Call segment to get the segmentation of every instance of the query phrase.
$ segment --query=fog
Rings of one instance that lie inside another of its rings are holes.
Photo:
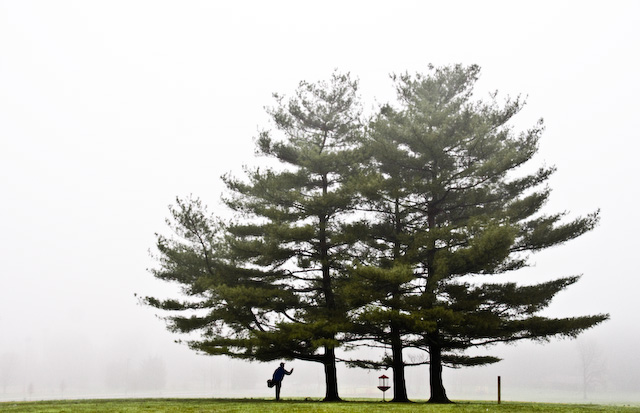
[[[150,275],[155,232],[166,232],[167,207],[178,196],[198,195],[217,213],[225,214],[218,201],[223,189],[219,176],[229,171],[241,175],[243,165],[253,165],[253,137],[269,123],[263,107],[272,104],[271,92],[291,93],[299,81],[326,79],[335,68],[358,76],[367,109],[394,96],[389,73],[425,71],[428,64],[477,63],[483,68],[475,95],[481,99],[496,88],[502,96],[527,95],[528,106],[517,117],[515,127],[526,128],[543,116],[547,127],[533,163],[558,166],[550,182],[553,192],[545,212],[569,211],[573,217],[601,209],[601,223],[595,230],[568,244],[531,256],[533,266],[516,274],[517,282],[530,283],[581,273],[582,280],[558,295],[545,315],[562,316],[610,313],[612,319],[575,340],[528,343],[479,350],[505,359],[492,366],[444,371],[445,386],[451,399],[496,399],[496,378],[501,375],[503,400],[619,402],[640,402],[638,267],[638,148],[640,3],[633,1],[524,1],[413,1],[233,2],[123,1],[0,1],[0,300],[0,401],[100,397],[268,397],[273,393],[264,383],[278,363],[251,363],[199,355],[173,340],[180,338],[166,331],[155,310],[139,305],[134,294],[176,296],[176,286],[162,284]],[[291,360],[295,373],[285,379],[282,396],[322,398],[324,378],[321,365]],[[382,397],[377,387],[379,372],[340,367],[338,381],[341,397]],[[427,367],[409,369],[406,380],[410,399],[428,399]]]

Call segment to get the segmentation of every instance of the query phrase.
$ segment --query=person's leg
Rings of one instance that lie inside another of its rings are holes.
[[[277,381],[275,385],[276,390],[276,400],[279,401],[280,397],[281,382]]]

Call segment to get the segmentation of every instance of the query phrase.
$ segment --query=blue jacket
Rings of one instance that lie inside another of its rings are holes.
[[[290,372],[288,372],[283,368],[285,367],[279,366],[274,372],[273,377],[273,381],[277,382],[281,382],[286,374],[290,374]]]

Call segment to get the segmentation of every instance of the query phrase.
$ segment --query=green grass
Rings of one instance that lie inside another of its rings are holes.
[[[430,405],[423,402],[404,404],[383,403],[379,401],[363,400],[355,400],[337,403],[323,403],[318,401],[287,399],[280,402],[263,399],[108,399],[104,400],[74,400],[27,402],[0,402],[0,412],[34,412],[43,413],[76,412],[239,412],[259,413],[280,412],[286,413],[299,412],[327,413],[340,412],[363,412],[367,413],[394,412],[475,413],[500,412],[559,412],[563,413],[578,412],[640,412],[640,407],[604,405],[595,405],[504,402],[499,405],[495,402],[460,401],[450,405]]]

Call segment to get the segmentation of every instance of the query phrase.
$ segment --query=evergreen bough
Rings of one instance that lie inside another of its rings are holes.
[[[542,121],[517,135],[508,123],[525,104],[518,98],[498,105],[495,93],[488,102],[472,100],[472,92],[479,73],[478,66],[430,67],[428,74],[394,76],[399,102],[383,106],[365,127],[357,94],[357,81],[335,72],[329,82],[301,83],[291,99],[276,95],[276,107],[268,109],[278,134],[264,130],[257,139],[257,153],[280,161],[281,167],[246,169],[246,180],[223,176],[230,193],[224,200],[236,218],[226,223],[209,214],[198,199],[178,199],[168,223],[175,233],[174,237],[157,236],[158,267],[152,270],[154,277],[182,284],[185,297],[181,300],[146,297],[145,303],[172,313],[166,319],[172,332],[201,334],[187,342],[195,351],[251,360],[300,359],[324,364],[327,402],[339,400],[336,370],[336,348],[389,347],[392,354],[380,360],[348,359],[352,366],[393,369],[394,402],[408,402],[404,374],[404,349],[421,349],[429,354],[431,403],[449,403],[442,381],[442,367],[475,366],[498,362],[497,356],[465,356],[465,349],[521,340],[547,340],[553,337],[574,337],[608,318],[606,314],[568,318],[550,318],[539,315],[557,293],[580,279],[572,276],[533,285],[481,282],[488,276],[515,271],[525,267],[530,253],[564,243],[593,229],[598,221],[598,212],[567,221],[564,214],[545,215],[541,210],[551,193],[545,185],[555,168],[543,167],[531,173],[516,173],[536,153],[543,128]]]

